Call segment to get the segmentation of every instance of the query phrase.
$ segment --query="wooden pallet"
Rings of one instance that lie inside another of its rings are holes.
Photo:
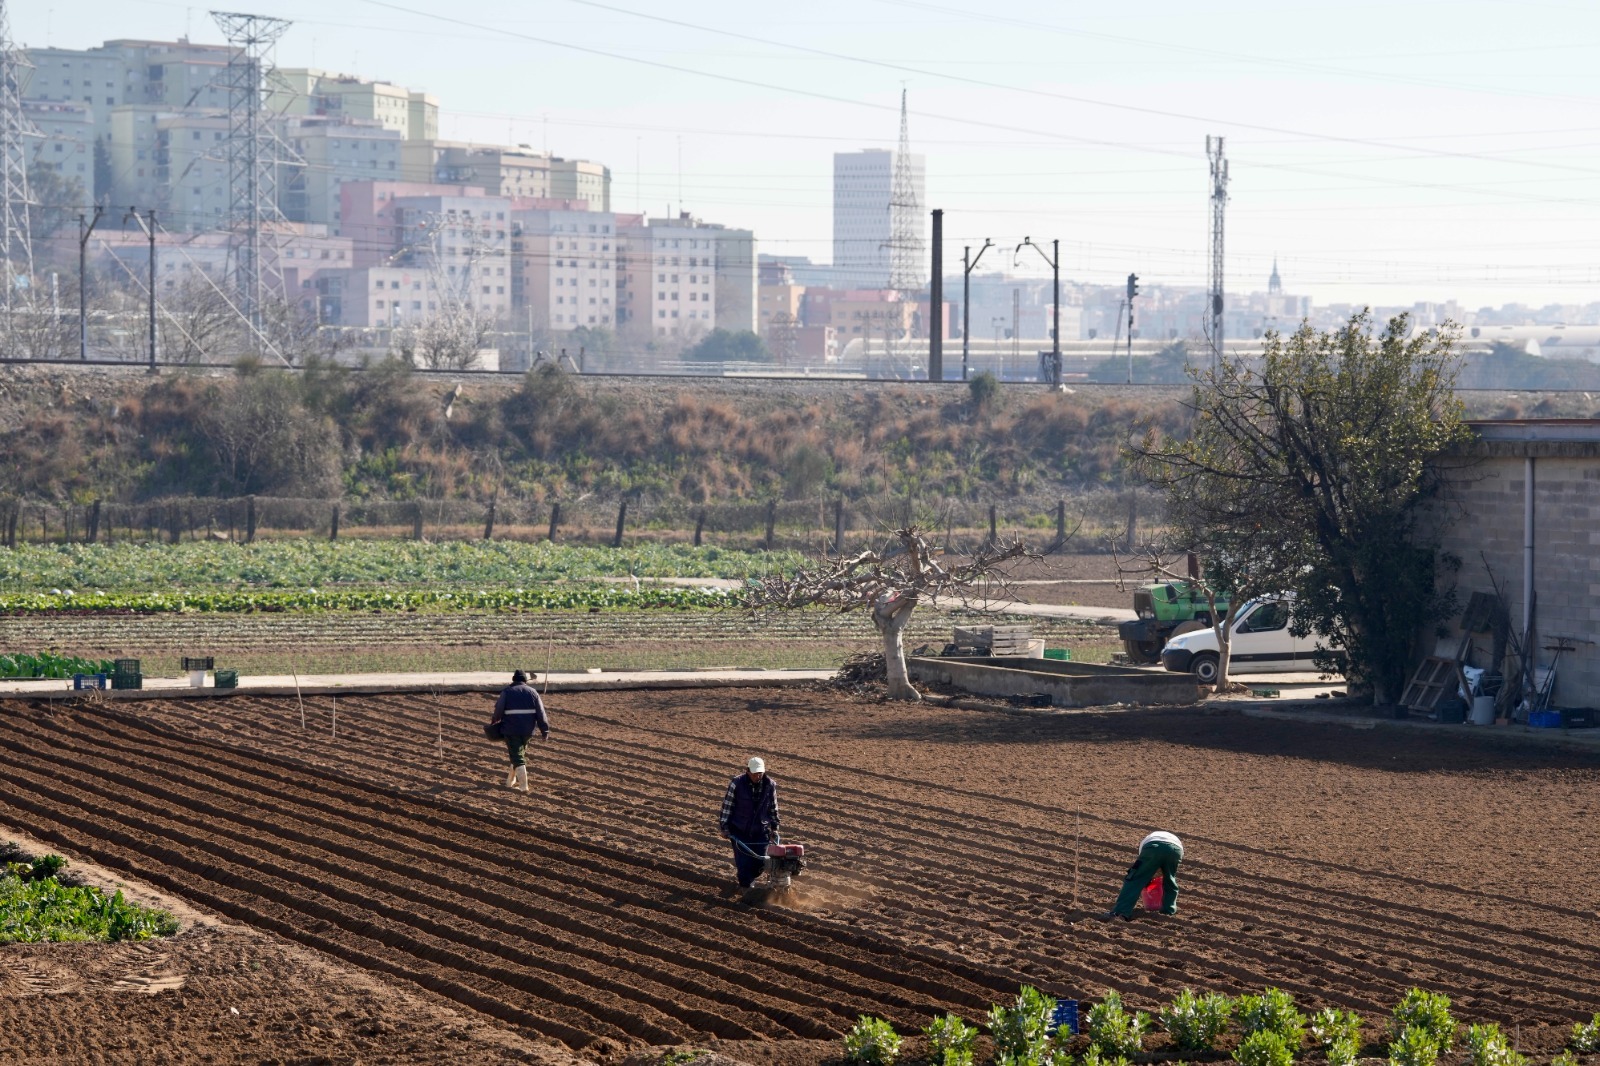
[[[1407,686],[1400,702],[1406,708],[1419,711],[1432,711],[1443,697],[1465,688],[1465,680],[1459,660],[1437,657],[1428,657],[1419,667]]]
[[[1032,637],[1031,626],[1025,625],[956,627],[953,632],[954,642],[957,646],[987,649],[993,656],[1016,656],[1027,655]]]

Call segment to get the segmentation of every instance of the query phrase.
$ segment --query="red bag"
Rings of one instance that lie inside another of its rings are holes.
[[[1160,911],[1163,900],[1163,876],[1158,873],[1150,882],[1143,891],[1141,895],[1141,901],[1144,908],[1149,911]]]

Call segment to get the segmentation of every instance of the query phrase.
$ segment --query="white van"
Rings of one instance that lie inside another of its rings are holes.
[[[1314,657],[1318,647],[1339,651],[1333,640],[1315,633],[1295,638],[1289,631],[1291,601],[1287,596],[1260,597],[1247,603],[1233,623],[1231,639],[1230,672],[1242,674],[1317,670]],[[1169,671],[1193,673],[1201,684],[1216,682],[1220,666],[1218,644],[1213,629],[1206,627],[1169,638],[1161,654],[1162,665]]]

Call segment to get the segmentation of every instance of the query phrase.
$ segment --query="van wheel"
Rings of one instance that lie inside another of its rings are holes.
[[[1220,660],[1217,654],[1209,652],[1196,654],[1191,663],[1191,670],[1201,684],[1215,684],[1220,672]]]

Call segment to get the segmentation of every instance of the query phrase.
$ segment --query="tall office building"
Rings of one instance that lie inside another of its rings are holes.
[[[833,235],[834,286],[847,289],[880,289],[889,287],[893,259],[891,245],[895,231],[892,198],[897,152],[885,149],[867,149],[859,152],[834,154]],[[925,203],[925,159],[918,153],[907,154],[917,206]],[[925,213],[918,206],[908,228],[919,233],[925,233]]]

